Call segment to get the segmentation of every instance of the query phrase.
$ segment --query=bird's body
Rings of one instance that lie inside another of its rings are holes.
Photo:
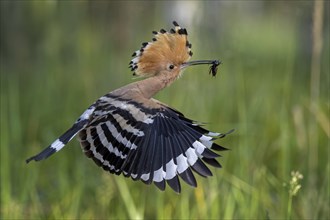
[[[212,142],[216,139],[223,137],[227,134],[213,133],[203,128],[197,123],[187,118],[180,112],[152,98],[155,94],[175,81],[186,66],[200,64],[213,64],[214,70],[220,61],[200,61],[186,62],[192,55],[190,50],[191,46],[187,39],[187,31],[174,22],[175,28],[169,33],[162,29],[159,33],[154,31],[155,37],[151,43],[143,43],[143,47],[134,53],[135,58],[130,62],[130,66],[136,75],[142,76],[147,78],[127,85],[111,92],[101,97],[82,114],[70,129],[39,154],[27,160],[27,162],[34,160],[38,161],[46,158],[61,149],[77,134],[83,151],[87,157],[92,158],[96,164],[111,173],[122,174],[135,180],[139,179],[148,184],[154,182],[157,187],[164,191],[167,182],[176,192],[180,192],[181,188],[178,175],[191,186],[197,186],[192,170],[203,176],[212,176],[211,172],[204,162],[216,167],[222,166],[214,159],[219,156],[211,150],[224,150],[227,149]]]

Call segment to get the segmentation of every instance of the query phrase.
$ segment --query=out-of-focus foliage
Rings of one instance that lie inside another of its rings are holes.
[[[1,115],[0,119],[1,181],[1,204],[0,215],[2,219],[87,219],[162,218],[203,219],[260,218],[279,219],[284,218],[329,219],[329,41],[329,2],[325,1],[321,8],[323,27],[317,39],[313,37],[314,1],[101,1],[13,1],[1,0],[0,7]],[[67,147],[47,160],[37,163],[25,164],[25,159],[38,152],[49,144],[71,125],[82,112],[101,95],[132,81],[132,75],[127,67],[133,52],[140,47],[141,43],[152,39],[152,30],[169,29],[173,20],[187,28],[195,59],[221,59],[223,63],[216,78],[209,76],[207,67],[196,67],[186,70],[184,77],[157,95],[158,99],[178,109],[191,118],[206,122],[209,129],[222,132],[235,128],[236,132],[218,142],[231,149],[220,160],[224,168],[220,170],[212,169],[214,176],[208,179],[198,178],[198,188],[192,189],[185,185],[180,196],[169,190],[161,193],[156,187],[105,173],[81,153],[78,142],[72,141]],[[303,177],[299,183],[301,187],[293,198],[290,192],[291,171],[299,171]],[[315,60],[313,45],[322,43],[320,58]],[[320,68],[320,78],[311,66],[316,63]],[[317,81],[311,81],[311,76],[316,76]],[[312,87],[316,92],[311,98]]]

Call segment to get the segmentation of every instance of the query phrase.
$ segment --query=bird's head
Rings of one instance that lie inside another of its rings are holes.
[[[206,64],[218,65],[221,63],[216,60],[206,60],[194,61],[188,62],[192,55],[191,44],[188,40],[188,34],[185,28],[181,28],[178,23],[174,21],[174,29],[171,29],[169,32],[163,29],[159,31],[153,31],[154,37],[151,42],[147,42],[143,43],[141,49],[134,52],[132,56],[134,57],[129,64],[132,71],[133,71],[133,75],[144,77],[149,77],[161,75],[165,75],[169,78],[175,79],[180,75],[185,68],[191,65]]]

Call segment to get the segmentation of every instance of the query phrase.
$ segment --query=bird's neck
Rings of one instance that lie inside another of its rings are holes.
[[[112,92],[115,94],[124,97],[122,98],[127,98],[142,97],[148,99],[152,98],[155,95],[161,90],[173,83],[176,77],[169,77],[165,75],[159,75],[135,82],[120,88]]]
[[[141,93],[145,98],[149,99],[155,95],[161,90],[168,86],[172,83],[174,82],[175,78],[171,78],[164,75],[159,75],[157,76],[152,77],[136,82],[136,83],[137,88],[139,89]]]

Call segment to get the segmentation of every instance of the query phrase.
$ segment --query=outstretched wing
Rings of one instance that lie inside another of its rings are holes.
[[[62,149],[76,134],[87,126],[91,115],[93,112],[95,108],[94,104],[93,104],[82,114],[69,130],[68,130],[57,139],[50,145],[38,154],[34,156],[33,156],[26,160],[26,164],[33,160],[38,161],[48,158],[48,157]]]
[[[216,139],[224,137],[227,134],[213,133],[203,128],[192,120],[185,118],[183,114],[158,102],[158,108],[147,108],[135,101],[127,100],[108,94],[98,100],[97,105],[93,113],[93,117],[87,126],[79,132],[79,138],[83,150],[87,156],[93,159],[96,164],[105,170],[118,175],[122,173],[127,177],[130,177],[135,180],[141,180],[147,184],[153,183],[162,190],[165,190],[166,183],[177,192],[180,192],[181,188],[178,176],[191,186],[196,187],[197,185],[193,172],[197,173],[204,177],[211,176],[211,172],[205,163],[217,167],[222,167],[215,158],[220,157],[212,150],[225,150],[227,149],[212,142]]]

